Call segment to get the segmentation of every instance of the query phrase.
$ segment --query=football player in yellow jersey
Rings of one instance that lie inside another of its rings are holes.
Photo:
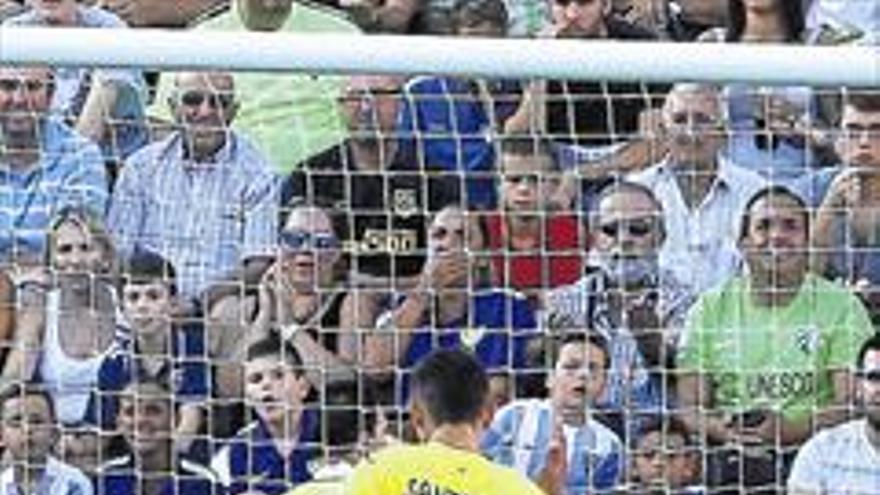
[[[480,364],[471,354],[461,350],[440,350],[431,354],[418,364],[411,377],[411,421],[422,444],[389,447],[363,460],[354,471],[343,491],[344,495],[420,495],[424,494],[463,495],[541,495],[545,492],[527,478],[514,470],[493,463],[480,454],[479,445],[483,427],[491,413],[488,398],[488,378]],[[541,481],[548,486],[547,494],[561,493],[560,485],[564,485],[565,469],[563,461],[552,464]],[[563,451],[558,453],[565,459]]]

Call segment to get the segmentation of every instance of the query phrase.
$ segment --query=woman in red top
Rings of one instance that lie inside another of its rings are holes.
[[[525,137],[505,140],[502,144],[499,165],[502,180],[499,190],[500,213],[489,217],[487,223],[495,278],[499,286],[508,287],[524,292],[534,301],[541,290],[575,282],[581,277],[586,247],[579,218],[570,210],[574,199],[562,183],[547,141]]]

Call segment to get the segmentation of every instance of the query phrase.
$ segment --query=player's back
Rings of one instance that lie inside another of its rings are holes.
[[[508,468],[493,463],[479,454],[449,447],[439,443],[431,443],[423,445],[407,445],[388,448],[361,462],[352,477],[344,493],[348,495],[408,495],[431,494],[483,495],[539,495],[543,493],[528,478]]]

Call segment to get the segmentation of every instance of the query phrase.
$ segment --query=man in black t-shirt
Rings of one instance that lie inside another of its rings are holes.
[[[396,132],[403,80],[392,76],[352,77],[342,103],[343,112],[351,137],[339,146],[330,149],[302,163],[291,177],[287,189],[287,196],[291,201],[317,204],[347,213],[347,230],[350,234],[345,246],[356,274],[387,287],[393,281],[419,275],[424,261],[426,242],[426,220],[429,215],[450,203],[459,203],[461,180],[460,175],[420,170],[417,160],[399,147]]]

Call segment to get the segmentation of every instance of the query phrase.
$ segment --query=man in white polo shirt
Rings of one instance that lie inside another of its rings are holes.
[[[788,494],[793,495],[809,495],[880,494],[880,332],[865,342],[860,351],[858,361],[859,391],[865,413],[864,417],[818,433],[804,445],[796,458],[788,482]]]

